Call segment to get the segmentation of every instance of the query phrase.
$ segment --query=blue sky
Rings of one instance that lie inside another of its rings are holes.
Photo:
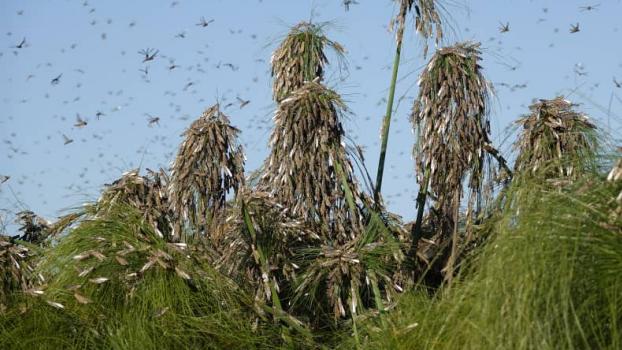
[[[104,183],[109,183],[134,167],[167,168],[179,145],[181,132],[208,107],[219,99],[223,106],[233,102],[225,111],[242,131],[241,141],[246,149],[248,172],[258,167],[265,157],[274,108],[271,98],[270,55],[291,26],[302,20],[329,21],[327,35],[347,48],[347,70],[340,70],[334,58],[328,70],[327,84],[341,94],[351,109],[345,122],[348,136],[365,147],[367,167],[375,178],[381,120],[384,110],[394,50],[393,34],[388,31],[388,24],[396,9],[390,0],[360,0],[346,12],[340,0],[266,0],[90,1],[59,0],[39,1],[1,0],[0,11],[0,174],[12,177],[0,186],[0,207],[5,217],[26,207],[51,220],[67,209],[97,198]],[[564,93],[605,130],[619,139],[622,113],[622,90],[613,84],[614,75],[622,83],[622,0],[573,1],[446,0],[447,45],[464,40],[481,41],[484,50],[483,71],[497,88],[490,115],[494,141],[510,159],[512,140],[505,131],[535,98],[551,98]],[[396,95],[401,98],[394,113],[383,193],[390,209],[410,220],[414,216],[416,188],[411,150],[414,139],[407,117],[417,92],[416,79],[424,63],[421,38],[415,35],[410,17]],[[149,47],[160,51],[155,60],[144,64],[138,51]],[[89,123],[85,128],[74,128],[77,113]],[[205,28],[196,25],[202,17],[215,20]],[[502,34],[498,31],[501,22],[509,22],[510,32]],[[160,117],[159,125],[148,126],[148,115]],[[235,97],[252,101],[241,110]],[[580,33],[569,33],[570,25],[580,23]],[[63,146],[63,134],[75,141]],[[599,4],[592,12],[580,7]],[[22,49],[14,49],[25,37],[26,43]],[[50,82],[62,73],[58,85]],[[147,78],[138,70],[148,68]]]

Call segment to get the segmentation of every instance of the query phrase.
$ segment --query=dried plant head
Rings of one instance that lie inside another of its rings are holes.
[[[414,104],[411,118],[417,137],[414,153],[419,184],[421,193],[429,193],[433,200],[430,223],[437,231],[433,239],[442,246],[448,240],[451,244],[451,249],[444,272],[446,281],[451,281],[455,261],[464,242],[472,239],[472,223],[493,195],[494,178],[508,178],[511,173],[504,160],[490,142],[490,129],[487,106],[491,87],[482,73],[480,44],[476,43],[466,42],[437,50],[422,73],[419,82],[419,95]],[[461,219],[460,210],[464,191],[463,184],[468,187],[468,201],[466,215]],[[497,176],[496,171],[491,162],[492,158],[496,159],[504,176]],[[462,222],[466,222],[466,236],[457,231]]]
[[[288,290],[296,277],[299,269],[294,260],[295,253],[303,247],[320,245],[321,240],[319,235],[303,220],[292,215],[289,209],[276,202],[268,193],[255,190],[243,189],[238,195],[235,205],[230,210],[221,236],[212,238],[219,256],[214,265],[221,271],[243,285],[251,284],[255,291],[255,299],[269,301],[273,297],[269,282],[274,285],[277,292]],[[249,224],[254,232],[250,232]]]
[[[41,245],[50,235],[50,227],[51,225],[48,221],[29,210],[25,210],[17,213],[17,221],[20,225],[19,229],[22,233],[20,240],[34,244]]]
[[[440,0],[416,0],[415,8],[416,14],[416,18],[415,23],[417,32],[423,37],[425,42],[424,47],[424,57],[427,57],[428,48],[427,41],[435,34],[434,40],[436,45],[440,44],[443,38],[443,31],[442,22],[439,9],[440,4]]]
[[[362,234],[342,244],[326,242],[320,246],[309,246],[296,255],[296,264],[302,268],[296,281],[291,303],[296,311],[311,317],[317,322],[330,323],[346,317],[354,317],[371,309],[381,311],[385,305],[393,302],[397,293],[402,291],[404,286],[399,274],[404,257],[400,243],[378,215],[374,215]]]
[[[62,216],[60,217],[54,222],[50,225],[49,232],[51,237],[57,237],[63,233],[68,231],[71,228],[78,222],[86,215],[88,210],[78,210]]]
[[[613,182],[622,180],[622,158],[620,158],[612,168],[608,175],[607,180]]]
[[[244,182],[244,156],[242,148],[237,142],[238,129],[230,125],[229,118],[221,112],[218,104],[206,110],[183,134],[184,138],[172,167],[171,182],[169,188],[172,208],[179,221],[175,226],[174,237],[179,238],[185,229],[193,230],[193,234],[203,235],[207,234],[210,225],[218,223],[213,221],[220,217],[225,208],[227,194],[232,190],[236,191]]]
[[[461,196],[463,180],[469,175],[468,185],[474,192],[481,192],[486,171],[487,159],[487,150],[490,146],[489,137],[490,130],[487,109],[490,87],[483,75],[479,63],[481,56],[479,44],[467,42],[440,49],[434,55],[422,73],[419,82],[420,92],[412,110],[411,120],[418,135],[417,142],[414,152],[416,160],[420,186],[423,186],[423,174],[429,171],[431,194],[435,198],[438,208],[452,207],[452,197],[457,193]]]
[[[34,267],[30,260],[34,255],[31,249],[12,240],[8,237],[0,235],[0,315],[3,315],[5,309],[10,306],[6,304],[9,300],[10,295],[16,291],[25,292],[31,287],[33,282]]]
[[[270,154],[264,165],[264,172],[260,180],[259,187],[264,191],[272,193],[276,201],[289,208],[293,215],[321,226],[323,232],[330,237],[344,240],[361,226],[362,220],[358,206],[364,199],[353,176],[352,166],[343,143],[344,130],[339,119],[347,108],[338,94],[317,82],[308,82],[281,102],[273,118],[275,123],[270,140]]]
[[[326,54],[326,48],[332,49],[340,59],[346,51],[340,44],[329,39],[322,33],[326,24],[317,24],[302,22],[292,28],[287,36],[273,54],[271,58],[273,82],[273,97],[275,101],[280,102],[287,97],[294,91],[303,86],[305,81],[311,81],[317,78],[323,79],[324,74],[324,68],[328,61]]]
[[[585,171],[595,159],[597,144],[596,126],[592,124],[587,116],[573,109],[574,105],[562,97],[549,100],[542,99],[530,106],[530,113],[521,117],[516,123],[523,128],[514,146],[518,153],[514,168],[515,172],[526,175],[540,173],[548,178],[575,178]]]
[[[170,207],[168,189],[168,177],[162,169],[158,172],[149,170],[149,176],[141,176],[137,169],[124,173],[121,178],[108,185],[95,205],[93,209],[93,217],[100,217],[112,209],[117,205],[127,205],[136,209],[141,213],[143,222],[151,227],[157,235],[161,238],[171,239],[172,229],[172,220],[173,216]],[[59,221],[61,227],[71,224],[72,220],[76,220],[79,214],[73,215],[71,214],[63,219],[69,222]]]
[[[439,45],[443,38],[442,18],[440,14],[441,0],[396,0],[398,3],[398,14],[391,22],[397,24],[396,39],[398,43],[402,42],[407,17],[408,13],[412,12],[414,4],[415,16],[415,30],[421,35],[424,40],[424,57],[427,57],[428,47],[428,40],[434,35],[435,44]]]

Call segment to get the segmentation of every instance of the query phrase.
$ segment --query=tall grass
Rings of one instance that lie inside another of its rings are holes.
[[[450,290],[441,290],[433,299],[425,292],[409,292],[387,318],[389,326],[385,327],[376,322],[369,323],[364,329],[368,348],[405,349],[419,348],[436,349],[617,349],[622,346],[622,256],[622,217],[619,204],[615,199],[622,188],[622,182],[606,182],[601,175],[592,174],[563,191],[553,190],[540,180],[526,184],[535,195],[521,205],[520,212],[509,210],[502,213],[492,222],[492,237],[463,267],[462,273]]]
[[[46,253],[37,272],[46,276],[47,284],[36,286],[44,294],[36,296],[17,294],[11,309],[0,318],[0,349],[114,348],[119,349],[196,348],[275,348],[280,346],[279,329],[267,322],[259,322],[263,316],[255,311],[254,301],[242,288],[212,269],[198,246],[193,249],[184,245],[167,243],[155,234],[150,225],[142,223],[140,212],[128,206],[118,205],[111,208],[105,216],[85,221]]]
[[[433,35],[434,31],[436,32],[436,43],[438,44],[443,36],[441,17],[437,11],[436,7],[438,0],[397,0],[399,9],[396,17],[393,21],[397,23],[396,40],[396,46],[387,102],[386,111],[382,121],[381,136],[381,144],[377,174],[374,192],[374,199],[377,204],[380,200],[380,197],[389,136],[389,131],[393,109],[394,99],[401,56],[404,33],[406,25],[407,16],[412,10],[413,5],[415,6],[416,18],[416,29],[425,40],[423,56],[427,55],[428,48],[427,43],[427,39]]]

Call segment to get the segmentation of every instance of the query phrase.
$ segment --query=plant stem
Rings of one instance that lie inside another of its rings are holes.
[[[342,166],[339,160],[335,159],[334,161],[335,169],[342,183],[344,190],[346,199],[352,219],[352,220],[356,220],[357,209],[354,200],[352,192],[350,188]]]
[[[402,5],[398,17],[399,21],[397,35],[397,46],[393,64],[393,68],[386,110],[382,125],[381,148],[378,166],[374,198],[376,204],[378,204],[380,196],[384,169],[389,133],[391,119],[398,73],[400,61],[403,35],[405,24],[406,11],[408,11],[407,7]]]
[[[424,178],[423,185],[419,190],[417,198],[417,215],[415,223],[411,231],[412,237],[411,254],[412,260],[416,259],[416,254],[418,246],[418,242],[422,235],[422,223],[426,200],[430,177],[430,170],[431,169],[427,168],[424,174]]]
[[[243,203],[242,208],[244,220],[246,226],[249,231],[255,247],[258,258],[258,262],[261,267],[262,274],[266,275],[261,277],[264,278],[264,283],[266,283],[270,289],[273,306],[278,312],[282,311],[282,306],[277,294],[276,293],[276,289],[273,284],[270,280],[268,273],[268,263],[264,253],[257,241],[256,233],[249,213],[245,203]]]
[[[377,173],[376,183],[374,196],[374,200],[378,203],[381,190],[384,169],[388,140],[390,125],[392,114],[393,104],[396,84],[401,51],[401,41],[397,47],[396,53],[393,65],[393,71],[386,112],[383,121],[382,130],[381,149]]]
[[[277,291],[272,281],[270,280],[268,264],[265,254],[259,245],[257,239],[256,232],[249,213],[245,203],[242,202],[243,219],[252,239],[256,255],[259,261],[257,261],[261,267],[262,274],[262,278],[264,281],[264,285],[267,285],[270,291],[274,311],[274,315],[278,315],[276,319],[283,321],[282,313],[283,314],[282,305],[277,293]],[[282,337],[286,343],[290,345],[293,343],[290,335],[288,329],[283,329]]]
[[[379,288],[378,285],[376,274],[372,271],[370,271],[370,277],[375,304],[377,309],[379,313],[379,317],[382,325],[385,329],[387,328],[387,324],[385,319],[384,316],[384,309],[381,297],[381,293]]]
[[[361,349],[361,346],[358,331],[354,314],[352,314],[353,336],[354,335],[356,345],[356,349],[359,350]]]
[[[484,146],[484,150],[497,160],[497,161],[502,169],[503,168],[506,172],[508,176],[507,182],[511,181],[513,174],[511,170],[507,164],[507,162],[503,156],[499,153],[497,149],[493,147],[490,143],[486,143]]]

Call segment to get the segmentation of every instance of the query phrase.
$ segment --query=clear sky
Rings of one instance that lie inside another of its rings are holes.
[[[97,199],[102,187],[133,167],[168,167],[180,142],[180,134],[202,111],[220,99],[222,107],[233,102],[225,111],[242,131],[241,139],[247,154],[247,172],[257,168],[266,156],[274,106],[271,100],[270,55],[291,26],[302,20],[331,21],[326,34],[346,47],[347,70],[341,70],[333,59],[326,83],[341,94],[351,109],[345,122],[348,136],[365,147],[367,167],[375,178],[381,122],[394,52],[394,37],[387,27],[396,10],[391,0],[359,0],[346,12],[340,0],[180,0],[176,1],[66,0],[31,1],[0,0],[0,174],[11,178],[0,186],[0,206],[5,216],[27,207],[50,220],[83,202]],[[620,141],[622,108],[622,88],[616,88],[613,78],[622,84],[622,0],[575,1],[445,0],[448,45],[465,39],[483,42],[485,75],[495,84],[497,93],[492,102],[491,121],[494,141],[510,159],[512,137],[507,138],[506,130],[535,98],[552,98],[564,92],[600,125]],[[422,43],[409,19],[397,93],[400,98],[393,118],[383,193],[390,209],[410,220],[414,215],[416,190],[411,150],[414,140],[408,118],[416,90],[417,77],[426,61],[422,56]],[[143,63],[138,51],[149,48],[160,51],[154,61]],[[88,124],[82,128],[74,127],[78,113]],[[148,115],[160,118],[159,125],[148,125]],[[499,33],[500,23],[509,23],[510,32]],[[240,110],[236,97],[251,101]],[[201,18],[213,21],[206,27],[197,26]],[[580,32],[570,33],[570,25],[578,23]],[[63,134],[75,141],[64,146]],[[13,48],[26,38],[22,49]],[[60,74],[57,85],[50,83]]]

